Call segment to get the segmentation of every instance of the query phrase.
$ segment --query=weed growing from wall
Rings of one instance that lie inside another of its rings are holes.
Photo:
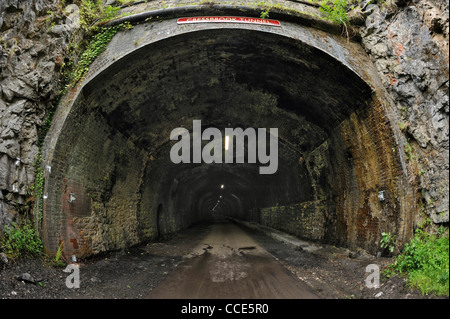
[[[101,0],[81,0],[79,5],[80,9],[80,29],[77,31],[81,33],[81,39],[77,37],[77,33],[74,34],[68,48],[67,56],[72,59],[64,64],[62,69],[63,81],[63,88],[60,95],[66,94],[67,90],[72,88],[85,76],[89,69],[90,64],[105,50],[107,45],[118,31],[132,28],[131,24],[124,23],[117,26],[107,27],[101,27],[101,24],[111,20],[117,18],[120,7],[110,6],[104,6]]]
[[[105,28],[101,28],[88,42],[86,48],[81,55],[80,59],[75,65],[73,62],[67,65],[68,68],[65,69],[65,81],[66,83],[65,90],[69,89],[73,87],[81,80],[82,80],[87,73],[92,62],[105,50],[107,45],[118,31],[126,29],[132,26],[129,24],[121,24],[121,25]]]
[[[347,9],[348,4],[347,0],[332,0],[332,3],[327,2],[326,0],[321,2],[321,5],[320,10],[324,15],[325,18],[335,23],[340,24],[348,24]]]

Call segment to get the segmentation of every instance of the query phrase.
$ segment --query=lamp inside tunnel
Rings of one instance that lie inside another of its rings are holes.
[[[207,164],[216,163],[244,163],[246,159],[248,163],[260,163],[260,174],[272,174],[276,172],[278,168],[278,128],[270,128],[270,132],[266,135],[266,128],[257,128],[257,132],[254,128],[225,128],[224,155],[222,151],[222,131],[218,128],[209,126],[202,131],[201,120],[193,120],[191,135],[187,129],[182,127],[174,128],[170,134],[170,140],[176,141],[170,151],[170,160],[176,164],[201,163],[203,162]]]

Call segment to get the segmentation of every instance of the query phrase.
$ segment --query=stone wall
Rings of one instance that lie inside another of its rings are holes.
[[[414,224],[413,216],[418,208],[414,195],[411,191],[398,154],[402,149],[395,145],[394,135],[382,107],[378,102],[374,102],[369,108],[354,113],[337,128],[328,140],[309,154],[306,160],[317,199],[326,198],[328,208],[325,219],[326,229],[324,241],[353,248],[361,247],[372,253],[376,253],[382,232],[389,232],[397,237],[399,247],[412,236]]]
[[[308,201],[297,204],[285,206],[278,206],[262,208],[260,212],[260,224],[283,231],[303,239],[312,240],[324,240],[325,229],[326,203],[322,201]]]
[[[289,206],[269,207],[261,209],[261,224],[282,230],[305,239],[318,240],[327,243],[354,248],[362,248],[374,254],[378,251],[382,232],[389,232],[397,237],[399,247],[413,235],[414,221],[412,217],[418,208],[414,195],[409,189],[398,154],[400,148],[394,147],[394,135],[381,105],[376,101],[366,109],[357,111],[332,132],[331,137],[307,155],[304,160],[313,192],[312,200]]]
[[[76,119],[68,124],[54,151],[59,160],[54,162],[47,172],[51,170],[52,179],[48,178],[44,193],[48,200],[44,200],[44,225],[43,240],[49,250],[56,250],[59,243],[64,242],[66,252],[78,251],[79,256],[131,246],[139,242],[138,218],[139,204],[141,197],[140,189],[147,160],[146,154],[134,145],[123,135],[109,126],[103,117],[96,111],[84,117],[84,109],[77,109],[70,115]]]

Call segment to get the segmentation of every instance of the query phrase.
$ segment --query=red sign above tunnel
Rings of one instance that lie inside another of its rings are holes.
[[[202,16],[204,17],[199,17],[179,18],[177,21],[178,24],[182,24],[205,23],[234,23],[255,24],[263,25],[278,26],[282,26],[278,20],[274,20],[257,18],[245,17],[223,16]]]

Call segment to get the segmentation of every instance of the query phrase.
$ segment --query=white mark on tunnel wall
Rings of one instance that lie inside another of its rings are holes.
[[[69,199],[68,201],[69,203],[73,203],[76,199],[75,195],[74,193],[70,193],[69,195]]]

